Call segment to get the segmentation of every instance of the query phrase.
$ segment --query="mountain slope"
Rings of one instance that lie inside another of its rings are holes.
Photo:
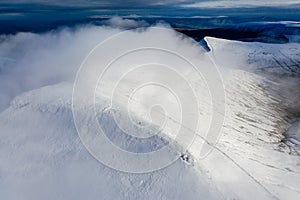
[[[206,54],[211,56],[221,72],[226,95],[224,121],[218,142],[211,153],[203,159],[200,151],[207,142],[202,134],[207,125],[205,120],[202,127],[198,127],[195,140],[186,153],[176,146],[172,150],[177,154],[187,153],[188,159],[184,157],[168,167],[155,172],[144,174],[127,174],[108,168],[93,158],[82,144],[75,127],[72,112],[72,83],[66,82],[37,89],[20,95],[14,99],[9,108],[0,113],[0,160],[0,194],[6,199],[131,199],[252,199],[254,193],[258,199],[297,199],[300,195],[300,162],[298,140],[298,123],[296,122],[300,109],[298,65],[297,66],[299,44],[269,45],[258,43],[248,43],[229,41],[212,38],[205,38],[211,51]],[[125,149],[135,152],[145,152],[153,150],[166,142],[165,137],[157,137],[141,146],[135,145],[135,141],[117,131],[109,110],[97,110],[111,139]],[[212,106],[201,80],[193,79],[191,72],[187,72],[187,77],[191,77],[190,82],[195,85],[197,96],[200,100],[201,120],[210,114],[207,109]],[[164,129],[159,136],[173,137]],[[106,102],[104,96],[99,96],[99,102]],[[169,125],[171,130],[178,122],[174,120],[173,125]],[[133,111],[139,113],[139,107],[133,107]],[[136,80],[133,75],[129,81]],[[131,122],[123,120],[124,125]],[[175,140],[179,146],[182,141]]]
[[[71,108],[71,100],[72,84],[62,83],[54,86],[49,86],[23,94],[15,99],[9,108],[2,112],[0,116],[1,137],[0,154],[1,161],[0,170],[0,188],[1,197],[5,199],[89,199],[182,199],[219,199],[220,195],[206,176],[198,172],[190,166],[179,160],[169,167],[154,173],[136,175],[118,172],[103,165],[92,157],[81,143],[74,125]]]

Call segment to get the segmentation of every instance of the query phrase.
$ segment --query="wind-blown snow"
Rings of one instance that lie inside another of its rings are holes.
[[[23,92],[38,88],[46,85],[58,83],[62,81],[73,81],[76,73],[82,61],[94,46],[112,35],[122,31],[120,30],[107,27],[87,26],[89,25],[73,29],[66,28],[58,31],[54,31],[42,34],[26,33],[19,33],[15,35],[4,35],[0,36],[0,91],[1,89],[0,98],[0,110],[4,109],[8,106],[10,101],[17,95]]]

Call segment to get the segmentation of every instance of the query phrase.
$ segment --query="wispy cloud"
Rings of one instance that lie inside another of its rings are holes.
[[[139,7],[144,6],[145,8],[155,6],[174,6],[192,8],[225,8],[254,7],[259,7],[263,6],[272,7],[288,6],[298,4],[300,4],[300,0],[289,0],[285,1],[281,0],[113,0],[115,1],[107,0],[66,0],[62,1],[58,0],[2,0],[0,3],[5,3],[9,4],[13,3],[17,4],[28,3],[50,5],[58,6],[87,7],[91,7],[95,6],[100,7],[124,7],[128,8]]]
[[[108,9],[113,8],[141,8],[146,9],[156,7],[189,8],[244,8],[267,7],[285,7],[298,5],[300,9],[300,0],[285,0],[287,1],[279,0],[113,0],[115,1],[107,0],[63,0],[65,1],[57,0],[1,0],[0,4],[13,4],[16,6],[21,6],[24,4],[33,4],[55,6],[72,7],[74,8],[95,7]]]
[[[207,1],[209,0],[205,0],[203,1],[196,2],[194,3],[181,5],[182,7],[191,8],[241,8],[241,7],[245,8],[264,7],[285,7],[295,5],[300,5],[300,0],[291,0],[287,1],[277,0],[231,0],[213,0]]]

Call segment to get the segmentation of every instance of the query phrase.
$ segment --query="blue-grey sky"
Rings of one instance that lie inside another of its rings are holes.
[[[195,28],[204,27],[222,27],[240,23],[255,21],[300,21],[300,0],[203,0],[0,0],[0,33],[13,33],[21,31],[26,31],[41,32],[63,26],[71,26],[79,24],[94,23],[100,23],[99,21],[115,16],[120,16],[126,18],[147,18],[147,22],[152,23],[158,22],[162,19],[175,27]],[[179,18],[189,18],[189,21],[179,20]],[[209,21],[207,17],[213,17]]]
[[[186,7],[201,8],[225,8],[248,7],[268,7],[295,6],[300,4],[300,0],[240,0],[0,0],[0,3],[5,3],[9,4],[13,3],[15,4],[26,3],[45,4],[49,5],[68,6],[76,6],[83,7],[87,6],[110,7],[123,7],[160,6]]]
[[[201,0],[194,3],[183,5],[184,7],[203,8],[231,8],[246,7],[250,8],[255,7],[285,7],[298,5],[299,7],[300,1],[300,0],[209,0]]]

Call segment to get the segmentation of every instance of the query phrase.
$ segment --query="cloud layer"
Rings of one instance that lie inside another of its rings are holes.
[[[68,29],[68,28],[58,31],[53,31],[45,34],[19,33],[13,36],[1,36],[0,51],[0,100],[0,110],[3,110],[16,95],[29,90],[51,84],[54,84],[63,81],[71,81],[74,79],[76,72],[84,58],[93,47],[108,37],[120,31],[119,29],[114,29],[107,27],[85,26],[75,29]]]

